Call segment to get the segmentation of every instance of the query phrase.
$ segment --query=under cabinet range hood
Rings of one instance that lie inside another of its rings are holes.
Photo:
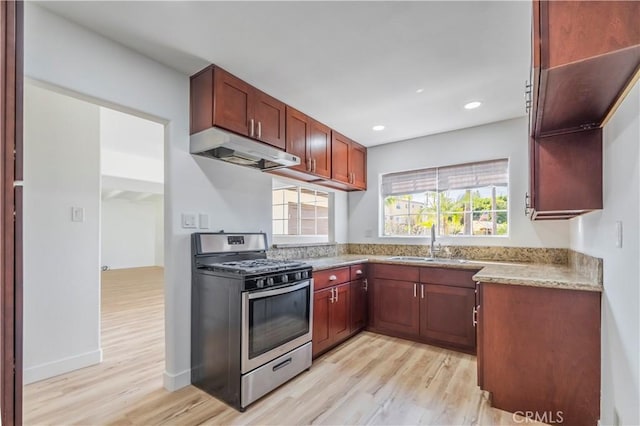
[[[190,136],[190,153],[231,163],[258,169],[266,171],[300,164],[300,158],[265,144],[215,127],[212,127]]]

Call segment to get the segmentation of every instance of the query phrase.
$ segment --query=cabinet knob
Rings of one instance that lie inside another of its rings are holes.
[[[358,269],[356,272],[356,275],[361,275],[363,273],[362,270]]]
[[[329,277],[329,281],[333,281],[337,280],[337,276],[335,275],[330,275]]]

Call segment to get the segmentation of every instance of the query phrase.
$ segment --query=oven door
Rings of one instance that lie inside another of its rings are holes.
[[[242,293],[242,373],[244,374],[312,340],[313,296],[313,279],[297,282],[285,287],[275,289]]]

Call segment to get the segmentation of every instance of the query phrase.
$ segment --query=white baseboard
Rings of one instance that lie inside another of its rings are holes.
[[[57,360],[23,369],[23,383],[26,384],[32,383],[92,365],[99,364],[102,360],[102,349],[97,350]]]
[[[163,377],[163,382],[164,388],[171,392],[178,390],[191,384],[191,370],[186,370],[177,374],[172,374],[165,371]]]

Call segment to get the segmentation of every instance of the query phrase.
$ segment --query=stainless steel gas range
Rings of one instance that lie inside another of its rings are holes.
[[[193,233],[192,238],[191,349],[191,379],[193,384],[242,411],[253,402],[310,367],[312,360],[311,340],[312,336],[313,284],[311,266],[301,262],[266,259],[267,242],[265,233]]]

